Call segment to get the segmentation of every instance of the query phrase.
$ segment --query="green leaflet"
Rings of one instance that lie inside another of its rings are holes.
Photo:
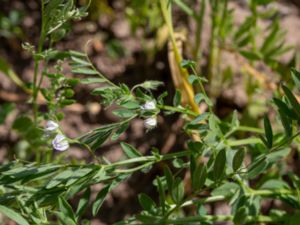
[[[29,224],[25,219],[25,218],[20,215],[20,214],[15,211],[11,209],[6,207],[7,206],[0,205],[0,213],[4,214],[6,216],[16,222],[20,225],[29,225]]]
[[[122,142],[120,143],[122,148],[124,152],[128,158],[134,158],[142,156],[142,154],[132,146],[126,143]]]

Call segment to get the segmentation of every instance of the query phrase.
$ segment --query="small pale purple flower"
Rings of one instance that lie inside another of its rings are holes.
[[[151,118],[147,118],[144,122],[144,126],[148,129],[151,129],[155,127],[157,125],[157,121],[156,117],[149,117]]]
[[[55,122],[51,120],[47,121],[47,123],[45,129],[46,132],[51,132],[56,131],[59,127],[59,125]]]
[[[153,101],[147,101],[143,106],[142,104],[141,109],[144,110],[155,110],[156,108],[156,103]]]
[[[57,134],[53,140],[52,143],[53,148],[59,151],[64,151],[68,149],[69,147],[69,143],[67,139],[64,135],[61,134]]]

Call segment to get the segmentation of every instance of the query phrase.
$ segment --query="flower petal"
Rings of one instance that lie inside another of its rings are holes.
[[[58,129],[59,127],[59,125],[55,122],[51,120],[47,121],[47,123],[45,129],[47,131],[54,131]]]
[[[64,151],[68,149],[69,148],[69,144],[68,141],[65,136],[61,134],[57,134],[53,140],[52,143],[53,148],[59,151]]]

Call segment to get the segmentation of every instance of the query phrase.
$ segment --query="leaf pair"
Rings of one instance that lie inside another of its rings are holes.
[[[166,179],[168,190],[174,203],[179,204],[181,203],[184,197],[184,185],[182,180],[178,177],[174,177],[172,174],[168,166],[164,167],[164,174]]]

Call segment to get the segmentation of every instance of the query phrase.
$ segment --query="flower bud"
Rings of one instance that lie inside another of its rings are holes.
[[[157,121],[156,117],[149,117],[151,118],[147,118],[144,122],[144,126],[148,129],[151,129],[155,127],[157,125]]]
[[[67,139],[64,135],[60,134],[57,134],[53,140],[52,143],[53,148],[59,151],[64,151],[68,149],[69,148],[69,144]]]
[[[47,121],[47,123],[45,129],[46,132],[51,132],[57,130],[59,127],[59,125],[55,122],[51,120]]]
[[[144,110],[155,110],[156,108],[156,103],[153,101],[147,101],[143,106],[142,104],[141,109]]]

